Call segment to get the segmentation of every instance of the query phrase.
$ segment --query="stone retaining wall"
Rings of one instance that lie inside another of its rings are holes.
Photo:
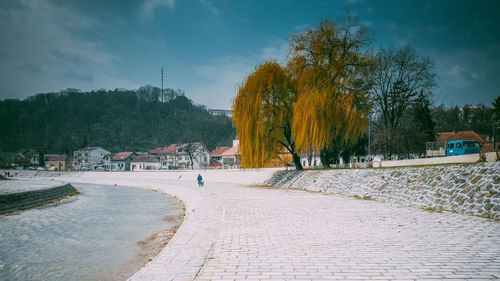
[[[362,198],[395,203],[438,211],[449,211],[495,219],[500,219],[500,162],[493,162],[489,163],[469,164],[438,166],[414,167],[383,169],[342,169],[298,171],[280,171],[276,173],[264,183],[271,185],[304,189],[308,190],[341,194]]]
[[[65,184],[63,185],[57,186],[45,189],[36,190],[16,193],[4,194],[0,194],[0,214],[2,214],[24,209],[32,208],[57,200],[61,199],[78,191],[70,184]]]

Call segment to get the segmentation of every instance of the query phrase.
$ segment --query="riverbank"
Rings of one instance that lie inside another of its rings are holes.
[[[72,183],[81,193],[73,199],[61,201],[56,207],[42,208],[35,208],[5,216],[0,216],[0,268],[0,280],[123,280],[128,278],[140,269],[162,249],[174,233],[182,220],[183,210],[181,202],[173,197],[131,187]]]
[[[42,206],[53,203],[68,197],[78,194],[78,190],[76,189],[70,184],[59,181],[49,180],[19,179],[1,180],[0,183],[0,215]]]
[[[279,188],[249,188],[248,184],[261,184],[277,170],[264,169],[257,171],[202,171],[206,186],[197,188],[196,176],[201,171],[169,172],[87,173],[78,178],[72,177],[73,181],[90,182],[112,185],[126,185],[161,191],[175,196],[184,202],[186,207],[186,216],[183,223],[165,248],[148,264],[132,276],[129,280],[227,280],[251,278],[258,280],[275,278],[282,279],[364,279],[377,278],[381,279],[472,278],[497,278],[500,274],[500,237],[495,234],[500,232],[500,223],[491,220],[452,213],[437,213],[371,200],[360,200],[350,197]]]

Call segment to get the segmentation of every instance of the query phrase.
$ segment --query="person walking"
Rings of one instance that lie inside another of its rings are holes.
[[[198,183],[199,187],[203,186],[203,179],[200,173],[197,178]]]

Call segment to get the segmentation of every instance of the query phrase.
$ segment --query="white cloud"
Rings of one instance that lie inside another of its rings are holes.
[[[470,70],[466,67],[465,67],[458,65],[453,65],[448,69],[447,74],[449,74],[451,79],[456,87],[462,87],[460,88],[468,87],[479,77],[478,74]]]
[[[275,40],[274,44],[270,46],[264,48],[259,51],[257,56],[262,62],[266,60],[274,60],[281,64],[284,64],[286,60],[289,50],[289,42],[285,40]]]
[[[190,97],[197,103],[204,104],[211,108],[218,108],[229,109],[236,94],[238,88],[244,80],[246,76],[252,72],[258,64],[262,63],[266,60],[273,59],[279,63],[283,64],[288,53],[288,42],[285,40],[275,39],[270,46],[261,49],[254,53],[244,57],[236,55],[234,56],[227,56],[217,59],[212,60],[207,64],[196,65],[193,69],[194,75],[191,81],[196,81],[195,83],[185,86],[186,94]]]
[[[113,66],[120,58],[111,53],[104,51],[101,43],[84,39],[77,35],[81,31],[102,27],[102,23],[96,19],[80,13],[70,6],[61,6],[47,0],[23,1],[11,6],[3,4],[0,14],[0,32],[3,42],[0,46],[0,93],[3,97],[23,97],[41,92],[55,91],[66,88],[79,88],[83,90],[132,86],[132,84],[119,76],[114,70]]]
[[[196,78],[192,80],[197,82],[186,87],[186,92],[188,96],[193,98],[196,103],[204,104],[211,108],[218,108],[229,109],[238,87],[243,80],[254,68],[253,62],[249,59],[238,56],[228,56],[219,59],[213,60],[210,64],[196,65],[193,70]]]
[[[147,18],[153,18],[155,13],[156,8],[167,8],[171,9],[175,8],[175,0],[146,0],[143,4],[142,11],[142,15]]]
[[[204,6],[208,8],[213,15],[217,15],[219,14],[219,10],[218,8],[214,6],[212,2],[208,0],[200,0],[200,1]]]
[[[481,103],[491,105],[491,103],[498,94],[498,89],[500,89],[500,81],[494,77],[500,72],[500,62],[497,57],[500,57],[500,48],[474,49],[463,49],[452,49],[445,52],[431,52],[428,54],[436,60],[436,72],[439,78],[438,82],[439,86],[437,92],[443,99],[438,101],[450,105],[476,104]]]

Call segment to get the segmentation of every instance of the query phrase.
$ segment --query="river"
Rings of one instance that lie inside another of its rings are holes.
[[[128,278],[164,246],[182,219],[183,213],[182,204],[177,199],[153,191],[127,187],[121,187],[87,184],[72,184],[80,191],[79,195],[48,207],[26,210],[9,216],[0,216],[0,280],[122,280]]]

